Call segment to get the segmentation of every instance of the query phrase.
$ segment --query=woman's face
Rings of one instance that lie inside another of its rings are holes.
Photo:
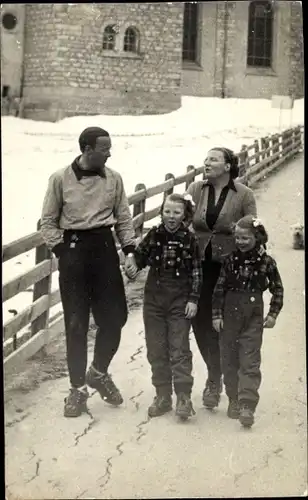
[[[205,177],[209,179],[216,179],[229,172],[230,168],[230,164],[226,164],[223,152],[218,150],[213,149],[208,152],[207,156],[204,161],[204,167]]]

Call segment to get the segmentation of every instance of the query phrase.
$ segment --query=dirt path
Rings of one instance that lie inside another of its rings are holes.
[[[298,496],[307,491],[306,350],[304,312],[304,252],[292,250],[289,226],[293,223],[304,219],[304,172],[302,156],[263,183],[257,193],[259,214],[268,228],[271,240],[270,251],[278,262],[285,288],[285,305],[274,330],[265,330],[263,349],[263,379],[255,426],[249,431],[242,430],[237,422],[226,418],[227,399],[224,394],[219,408],[216,412],[208,412],[201,406],[201,395],[206,375],[205,368],[192,337],[195,382],[193,397],[196,416],[185,424],[177,422],[173,413],[150,421],[147,417],[147,408],[153,396],[149,367],[146,359],[141,311],[138,307],[142,298],[142,279],[133,286],[130,293],[134,305],[123,333],[121,347],[112,364],[112,373],[125,398],[124,406],[114,409],[102,402],[96,392],[89,399],[89,414],[75,420],[62,418],[63,400],[68,388],[62,338],[50,346],[48,356],[30,361],[23,366],[19,376],[6,384],[6,482],[8,499],[120,498]]]

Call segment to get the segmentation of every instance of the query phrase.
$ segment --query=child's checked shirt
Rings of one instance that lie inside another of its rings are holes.
[[[168,276],[177,279],[185,277],[189,279],[191,286],[189,301],[197,303],[200,297],[202,282],[202,268],[199,248],[196,237],[191,231],[182,224],[177,231],[173,233],[169,232],[162,223],[158,226],[154,226],[146,235],[135,250],[135,255],[136,263],[139,269],[149,266],[154,269],[158,276]]]
[[[283,299],[284,291],[282,281],[277,266],[276,262],[262,247],[243,254],[238,250],[231,253],[225,260],[213,294],[213,319],[223,319],[224,298],[227,291],[247,291],[248,293],[263,292],[268,289],[272,295],[270,303],[269,315],[276,318],[283,307]]]

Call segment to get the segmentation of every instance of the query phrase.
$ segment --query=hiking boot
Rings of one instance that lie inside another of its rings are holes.
[[[249,428],[253,425],[254,421],[254,413],[252,409],[245,405],[240,408],[239,416],[239,420],[243,427],[245,427]]]
[[[112,405],[117,406],[121,405],[123,403],[123,399],[119,391],[112,380],[111,376],[107,373],[102,373],[98,371],[91,365],[86,375],[86,382],[88,386],[98,391],[102,399]]]
[[[227,416],[232,419],[238,419],[239,417],[240,410],[238,400],[233,399],[229,399],[229,403],[227,412]]]
[[[182,419],[185,420],[189,418],[190,416],[195,415],[195,411],[194,411],[190,397],[187,394],[183,393],[179,393],[177,397],[176,410],[176,415]]]
[[[220,394],[219,387],[215,384],[211,382],[209,382],[207,386],[205,388],[203,392],[203,404],[206,408],[211,409],[217,407],[220,401]]]
[[[80,416],[84,412],[88,412],[87,405],[87,401],[89,394],[86,388],[82,390],[75,388],[71,388],[69,396],[64,400],[65,404],[64,409],[64,417],[76,417]]]
[[[166,413],[172,410],[172,399],[170,395],[166,396],[165,395],[161,395],[155,397],[152,404],[151,405],[148,409],[148,413],[149,417],[154,417],[161,416]]]

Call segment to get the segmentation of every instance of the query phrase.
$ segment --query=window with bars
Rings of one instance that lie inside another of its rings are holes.
[[[258,67],[263,67],[267,68],[271,67],[272,59],[272,48],[273,26],[273,14],[272,3],[269,1],[251,1],[249,8],[248,37],[247,62],[247,66]]]
[[[116,37],[117,31],[115,26],[113,25],[109,25],[104,29],[103,40],[103,49],[106,50],[114,50],[115,46]]]
[[[198,2],[193,2],[189,3],[184,3],[184,15],[183,38],[183,44],[182,57],[183,61],[197,62],[198,56],[197,52],[198,30]]]
[[[138,50],[138,34],[137,30],[133,27],[130,27],[126,29],[124,37],[124,51],[127,52],[132,52],[136,53]]]

